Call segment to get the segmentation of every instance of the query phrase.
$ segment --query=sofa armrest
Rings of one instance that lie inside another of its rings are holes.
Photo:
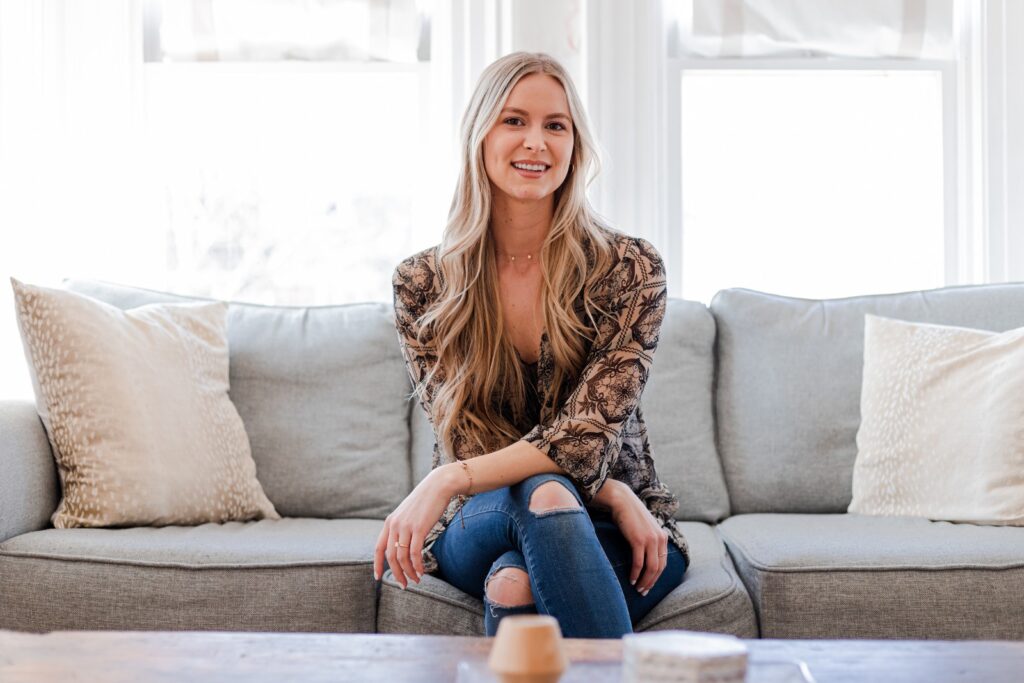
[[[60,485],[56,466],[45,430],[32,402],[14,400],[0,401],[0,542],[21,534],[46,528],[50,523],[50,518],[60,501]]]

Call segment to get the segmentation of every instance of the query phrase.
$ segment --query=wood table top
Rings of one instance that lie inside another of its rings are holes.
[[[50,681],[88,681],[148,683],[170,681],[210,682],[329,681],[453,683],[459,660],[485,661],[493,639],[472,637],[365,634],[254,633],[243,632],[63,631],[40,634],[0,630],[0,681],[7,683]],[[783,658],[804,660],[817,683],[896,683],[924,681],[931,683],[978,681],[993,683],[1024,682],[1024,642],[982,641],[760,640],[745,640],[752,661]],[[589,667],[588,683],[620,680],[618,663],[622,653],[622,640],[566,639],[565,644],[571,661],[581,673]]]

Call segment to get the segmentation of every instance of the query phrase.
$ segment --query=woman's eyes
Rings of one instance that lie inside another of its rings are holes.
[[[503,123],[514,126],[518,126],[523,124],[523,120],[519,117],[509,117],[504,119]],[[557,126],[556,130],[561,131],[565,131],[566,127],[562,123],[558,122],[553,122],[547,125],[552,126]]]

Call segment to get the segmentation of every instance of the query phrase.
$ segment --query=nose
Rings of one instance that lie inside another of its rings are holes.
[[[523,143],[525,148],[534,151],[545,151],[545,146],[542,131],[531,126],[525,133],[524,141]]]

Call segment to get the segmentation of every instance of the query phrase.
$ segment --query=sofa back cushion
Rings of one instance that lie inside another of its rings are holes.
[[[652,456],[660,479],[680,500],[676,519],[715,522],[729,515],[729,500],[714,440],[713,403],[712,394],[715,323],[707,308],[701,303],[669,298],[650,375],[641,400],[641,407],[647,427]],[[431,427],[421,406],[412,405],[413,476],[417,482],[430,471],[434,437]]]
[[[680,520],[716,522],[730,515],[730,503],[715,441],[714,410],[713,401],[715,322],[704,303],[669,298],[650,375],[641,400],[641,406],[647,426],[652,455],[660,480],[678,497],[680,505],[675,518]]]
[[[761,512],[844,513],[852,499],[852,469],[857,452],[856,435],[860,422],[860,401],[863,364],[864,320],[866,313],[903,320],[966,327],[1000,332],[1024,325],[1024,283],[939,288],[925,291],[825,300],[798,299],[743,289],[718,291],[709,306],[717,324],[717,410],[718,444],[734,514]]]
[[[230,302],[227,317],[230,395],[244,423],[263,490],[282,516],[331,518],[354,517],[384,518],[410,491],[408,410],[404,397],[409,385],[396,340],[391,305],[382,303],[308,307],[265,306]],[[130,308],[149,303],[207,300],[100,282],[65,279],[64,287],[122,308]]]

